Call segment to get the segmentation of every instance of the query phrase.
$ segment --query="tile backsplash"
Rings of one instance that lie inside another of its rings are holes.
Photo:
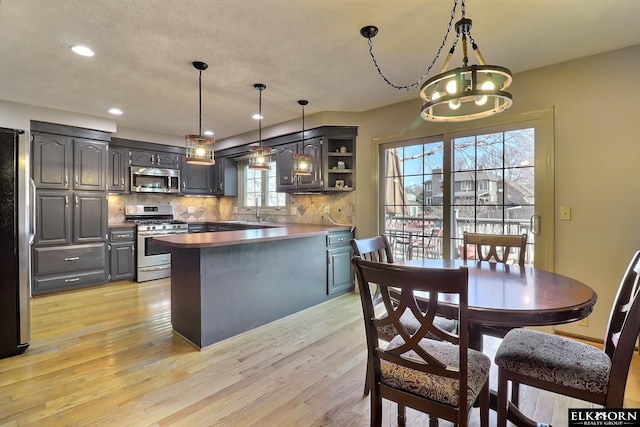
[[[108,215],[110,223],[119,223],[124,221],[124,206],[128,204],[170,204],[174,206],[174,218],[190,222],[200,222],[220,220],[243,220],[252,221],[256,219],[254,211],[248,212],[236,211],[238,197],[204,197],[145,194],[110,194],[108,200]],[[330,224],[353,225],[355,220],[355,192],[341,192],[339,193],[304,194],[293,194],[289,195],[290,209],[282,209],[282,214],[270,214],[264,211],[260,218],[266,222],[300,223],[307,224]],[[329,215],[324,214],[325,207],[329,207]]]

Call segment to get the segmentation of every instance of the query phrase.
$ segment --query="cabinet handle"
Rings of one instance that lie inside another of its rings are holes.
[[[132,252],[132,254],[135,254],[135,245],[133,245],[131,246]]]
[[[76,208],[79,207],[79,201],[78,196],[75,196],[75,204]]]
[[[64,261],[75,261],[80,259],[79,255],[74,257],[66,257],[65,256]]]
[[[183,180],[182,182],[182,186],[183,190],[186,189],[186,180]]]
[[[121,185],[124,186],[125,184],[125,179],[123,176],[121,179]]]
[[[75,185],[78,185],[79,183],[79,179],[77,175],[75,177]]]
[[[65,207],[69,207],[69,197],[67,196],[65,196]]]
[[[65,186],[68,186],[68,174],[65,174],[64,183]]]
[[[76,282],[80,280],[80,278],[76,277],[77,278],[65,279],[65,283],[72,282]]]

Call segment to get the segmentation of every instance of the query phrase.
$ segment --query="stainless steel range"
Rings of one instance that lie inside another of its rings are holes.
[[[136,281],[139,282],[169,277],[171,273],[171,256],[168,247],[157,243],[152,237],[164,236],[172,234],[183,234],[188,232],[187,222],[174,219],[173,205],[125,205],[125,221],[137,223],[137,270]]]

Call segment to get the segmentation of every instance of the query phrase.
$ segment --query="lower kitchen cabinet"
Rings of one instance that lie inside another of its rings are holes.
[[[327,295],[354,288],[354,276],[351,265],[352,249],[350,245],[350,241],[353,237],[353,233],[349,231],[342,231],[338,232],[330,232],[327,236]]]
[[[36,295],[50,292],[68,290],[107,282],[106,251],[106,243],[93,244],[44,247],[33,248],[33,294]]]
[[[120,280],[133,279],[135,275],[135,239],[136,231],[132,228],[111,228],[109,231],[109,254],[110,268],[109,281],[115,281]]]

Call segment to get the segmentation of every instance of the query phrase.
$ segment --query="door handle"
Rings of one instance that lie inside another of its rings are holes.
[[[35,239],[36,221],[36,189],[34,180],[30,177],[30,186],[31,192],[30,196],[31,208],[31,219],[29,239],[29,244],[33,244]]]
[[[530,218],[530,226],[531,232],[535,235],[539,235],[540,233],[541,218],[540,215],[532,215]]]

